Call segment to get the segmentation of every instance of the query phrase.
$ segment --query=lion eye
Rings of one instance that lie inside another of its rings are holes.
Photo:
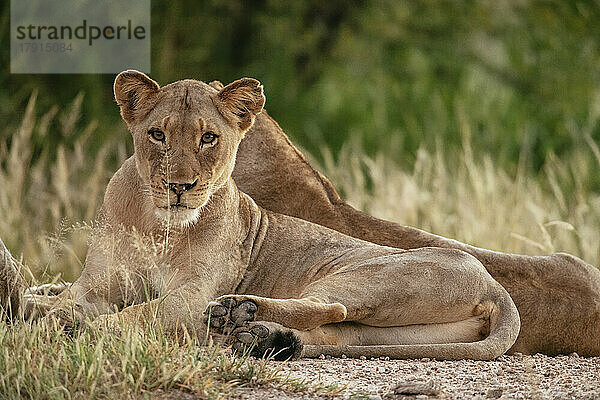
[[[149,130],[148,133],[153,140],[160,142],[164,142],[165,140],[165,134],[162,130],[155,128],[153,128]]]
[[[213,143],[218,136],[212,132],[205,132],[201,137],[201,144],[209,144]]]

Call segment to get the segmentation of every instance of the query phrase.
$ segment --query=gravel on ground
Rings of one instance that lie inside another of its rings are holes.
[[[576,355],[550,357],[539,354],[528,356],[518,354],[510,356],[503,356],[493,361],[439,361],[426,359],[416,360],[354,359],[309,359],[270,364],[291,381],[290,388],[294,387],[293,382],[303,382],[328,388],[329,395],[323,395],[323,391],[292,391],[272,388],[265,386],[238,389],[234,396],[240,399],[294,399],[337,398],[341,399],[360,398],[372,400],[399,399],[588,399],[600,399],[600,357],[584,358]]]

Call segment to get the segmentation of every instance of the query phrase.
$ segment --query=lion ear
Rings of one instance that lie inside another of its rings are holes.
[[[143,73],[135,70],[127,70],[118,74],[114,82],[114,96],[117,103],[120,106],[121,114],[126,123],[130,123],[142,118],[154,107],[160,87],[156,82]]]
[[[210,86],[219,91],[224,88],[224,86],[220,81],[216,80],[209,82],[209,86]]]
[[[217,94],[218,102],[217,102],[219,110],[223,116],[233,122],[240,128],[242,132],[246,132],[252,125],[257,114],[261,112],[266,100],[263,91],[263,87],[258,80],[250,78],[242,78],[231,83],[221,89]]]

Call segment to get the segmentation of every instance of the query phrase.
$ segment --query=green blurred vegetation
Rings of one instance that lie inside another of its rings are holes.
[[[326,2],[314,0],[295,2],[279,0],[248,1],[222,0],[203,1],[179,0],[152,3],[152,77],[163,84],[182,78],[229,81],[242,76],[254,76],[265,84],[268,110],[295,141],[319,160],[327,147],[335,156],[346,142],[358,143],[370,156],[383,151],[405,166],[414,162],[419,146],[455,151],[463,140],[459,115],[468,113],[472,126],[470,142],[476,152],[492,153],[495,161],[514,171],[519,162],[537,172],[551,152],[561,156],[585,144],[582,129],[599,141],[600,131],[593,116],[600,100],[600,6],[597,1],[529,0],[506,2],[464,0],[399,2],[394,0],[350,1],[333,0]],[[84,92],[81,127],[96,119],[98,126],[90,146],[96,150],[104,141],[126,135],[111,95],[112,75],[9,75],[9,48],[3,45],[0,54],[4,68],[0,76],[0,123],[4,126],[18,125],[32,91],[38,90],[38,108],[42,113],[57,103],[61,108],[71,103],[78,93]],[[39,148],[76,140],[77,136],[61,137],[58,129],[50,129],[48,135],[36,141]],[[9,1],[2,4],[0,42],[9,43]],[[600,191],[600,179],[587,184]]]

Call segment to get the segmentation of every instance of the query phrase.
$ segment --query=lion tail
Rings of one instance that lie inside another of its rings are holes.
[[[337,357],[347,356],[352,358],[365,357],[387,357],[395,359],[409,359],[432,358],[439,360],[457,360],[462,359],[485,360],[492,360],[504,354],[515,342],[520,330],[520,320],[518,310],[506,290],[495,281],[489,298],[494,304],[490,317],[490,333],[484,340],[470,343],[392,345],[368,345],[364,346],[346,345],[341,346],[329,345],[304,345],[301,357],[316,358],[322,355]]]

